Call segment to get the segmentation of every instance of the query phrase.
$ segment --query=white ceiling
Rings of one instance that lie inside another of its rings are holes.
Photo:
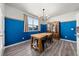
[[[9,3],[6,5],[10,5],[22,10],[36,16],[42,16],[43,15],[42,11],[43,7],[45,10],[45,14],[48,16],[55,16],[59,15],[70,12],[74,11],[79,10],[79,4],[77,3]]]

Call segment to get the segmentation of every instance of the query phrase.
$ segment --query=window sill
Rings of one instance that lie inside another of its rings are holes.
[[[27,31],[30,32],[39,31],[37,30],[30,30],[32,31]]]

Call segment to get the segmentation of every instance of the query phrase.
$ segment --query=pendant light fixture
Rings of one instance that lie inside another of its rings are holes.
[[[45,9],[43,7],[42,11],[43,9],[43,13],[42,22],[44,24],[46,24],[46,18],[45,13]]]
[[[44,13],[45,9],[43,9],[43,21],[45,20],[44,16],[45,18]]]

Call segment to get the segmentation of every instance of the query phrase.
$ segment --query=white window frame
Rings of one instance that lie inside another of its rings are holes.
[[[40,24],[36,25],[34,24],[34,21],[35,19],[34,18],[32,19],[32,24],[28,24],[28,31],[38,31],[38,29],[37,30],[32,29],[32,30],[29,30],[29,25],[33,26],[34,27],[34,26],[38,26]],[[37,19],[37,20],[39,20]],[[38,21],[39,22],[39,21]]]

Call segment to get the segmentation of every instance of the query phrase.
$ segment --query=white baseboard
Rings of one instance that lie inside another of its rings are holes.
[[[5,47],[4,49],[3,47],[1,56],[5,55],[4,54]]]
[[[18,45],[23,43],[31,41],[29,40],[31,39],[24,41],[17,43],[7,46],[4,47],[7,48]]]
[[[31,41],[29,40],[31,39],[24,41],[17,43],[7,46],[4,47],[4,49],[10,47],[18,45],[23,43]],[[70,42],[77,43],[77,41],[75,41],[64,39],[60,39],[62,40]]]
[[[3,56],[4,52],[4,47],[2,48],[0,48],[0,56]]]
[[[60,39],[62,40],[70,42],[77,43],[77,41],[75,41],[64,39]]]

